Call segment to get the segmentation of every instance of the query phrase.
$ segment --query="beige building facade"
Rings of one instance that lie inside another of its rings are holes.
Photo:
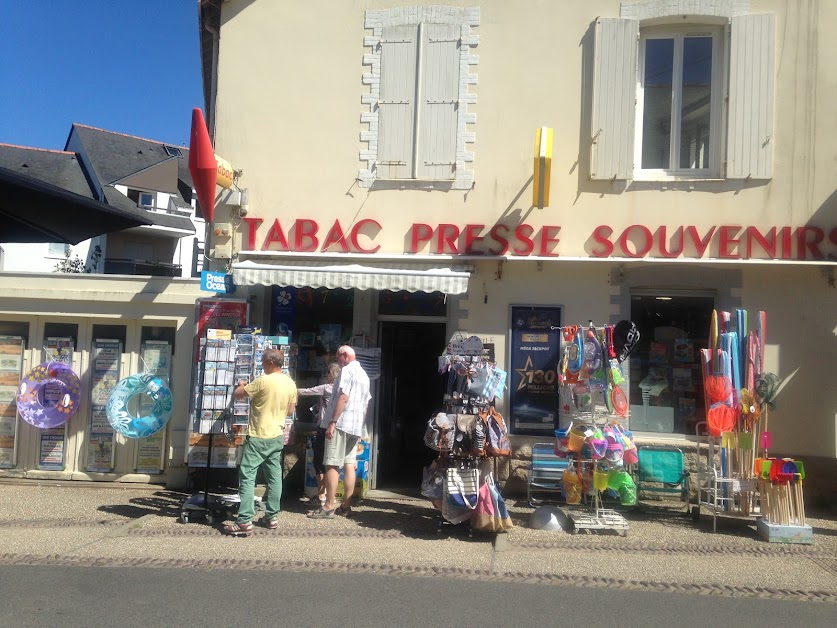
[[[358,287],[358,265],[367,271],[402,269],[419,274],[433,267],[468,273],[467,289],[458,296],[448,286],[444,309],[429,318],[387,310],[383,291],[356,288],[351,331],[367,333],[398,361],[433,372],[443,343],[422,354],[422,364],[386,340],[391,332],[426,338],[411,325],[443,325],[446,339],[461,329],[491,343],[497,365],[509,372],[509,393],[497,404],[510,421],[518,451],[540,438],[551,439],[550,429],[515,429],[514,388],[513,314],[519,306],[559,308],[562,325],[635,320],[648,343],[628,368],[632,428],[640,442],[673,442],[692,450],[702,411],[699,369],[666,361],[664,350],[684,338],[688,352],[706,345],[710,311],[767,312],[765,370],[779,375],[783,383],[771,421],[774,450],[833,468],[837,454],[837,393],[831,383],[837,347],[837,199],[834,169],[837,133],[831,106],[837,96],[835,77],[837,6],[819,2],[731,1],[453,2],[441,6],[395,1],[340,3],[231,0],[202,8],[204,71],[209,124],[216,151],[242,171],[238,183],[249,191],[248,211],[220,206],[215,221],[232,225],[232,238],[214,239],[217,266],[229,265],[239,283],[265,285],[260,301],[267,320],[272,292],[284,286],[319,289]],[[388,484],[385,445],[404,425],[392,396],[421,394],[383,376],[379,383],[373,419],[378,486]],[[533,142],[540,127],[553,128],[551,148],[539,156],[551,175],[546,199],[539,199]],[[663,351],[670,393],[641,397],[655,351]]]

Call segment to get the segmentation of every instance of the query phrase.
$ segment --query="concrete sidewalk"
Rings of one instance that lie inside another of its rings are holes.
[[[229,538],[197,516],[187,525],[178,521],[182,501],[189,495],[157,486],[20,480],[0,482],[0,564],[129,565],[204,568],[360,571],[399,575],[438,576],[507,581],[810,600],[837,601],[837,516],[810,516],[815,541],[813,546],[768,544],[757,537],[753,520],[719,519],[717,534],[711,532],[711,519],[705,516],[699,525],[683,515],[624,513],[631,526],[626,538],[607,532],[573,534],[535,530],[527,526],[533,509],[521,501],[507,500],[516,527],[506,534],[469,536],[466,526],[445,526],[438,532],[438,516],[428,501],[375,491],[355,506],[350,519],[312,520],[304,516],[308,506],[292,492],[283,499],[279,530],[269,531],[259,526],[250,539]]]

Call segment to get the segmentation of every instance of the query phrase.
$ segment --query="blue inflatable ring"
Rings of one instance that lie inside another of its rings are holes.
[[[154,434],[164,427],[172,414],[172,397],[170,389],[163,379],[150,374],[137,374],[125,378],[118,382],[111,391],[106,405],[106,415],[109,422],[115,431],[129,438],[145,438]],[[152,412],[146,416],[134,417],[128,411],[128,403],[134,396],[146,394],[152,399]]]

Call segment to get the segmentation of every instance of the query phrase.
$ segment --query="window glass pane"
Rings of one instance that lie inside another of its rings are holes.
[[[68,252],[68,245],[64,243],[48,243],[48,255],[53,256],[66,256]]]
[[[674,39],[646,39],[645,44],[643,130],[641,168],[646,169],[668,169],[670,161],[671,111],[673,71]]]
[[[680,137],[680,168],[686,169],[709,168],[709,157],[711,98],[712,37],[686,37],[683,46],[683,66],[681,124]]]

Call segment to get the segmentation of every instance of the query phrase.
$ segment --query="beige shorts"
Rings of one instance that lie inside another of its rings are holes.
[[[325,438],[323,462],[325,466],[341,467],[347,464],[356,464],[356,453],[359,437],[347,433],[335,428],[332,439]]]

